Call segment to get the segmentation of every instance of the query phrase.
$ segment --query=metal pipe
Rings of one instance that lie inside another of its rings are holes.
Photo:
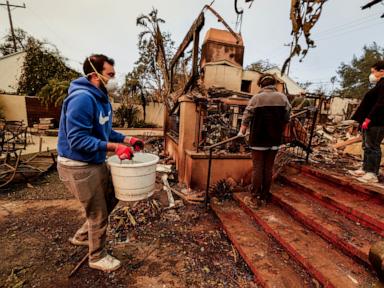
[[[242,138],[247,136],[248,134],[244,135],[237,135],[235,136],[222,141],[209,146],[204,147],[203,149],[206,150],[210,149],[211,151],[211,149],[216,147],[227,143],[235,140],[239,138]]]
[[[197,140],[196,151],[198,154],[199,150],[200,138],[201,130],[200,132],[201,126],[201,105],[200,102],[197,106],[198,110],[198,123]]]
[[[209,195],[210,180],[211,174],[212,155],[212,148],[210,148],[209,151],[208,168],[207,183],[206,188],[205,199],[205,203],[206,209],[208,209]]]
[[[316,106],[316,109],[314,113],[312,125],[310,135],[310,137],[307,148],[306,162],[308,162],[309,158],[309,155],[311,151],[312,142],[314,134],[315,126],[316,126],[317,118],[323,102],[323,95],[321,95],[319,99],[319,103],[317,108]]]
[[[212,160],[212,156],[213,148],[235,140],[239,138],[247,137],[248,133],[245,135],[239,135],[232,137],[228,139],[209,146],[203,148],[204,150],[208,150],[209,149],[208,168],[207,182],[206,187],[205,198],[205,202],[206,210],[208,207],[209,193],[210,182],[211,172]]]

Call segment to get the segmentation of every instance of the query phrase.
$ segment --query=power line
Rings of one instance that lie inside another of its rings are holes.
[[[381,24],[382,22],[380,19],[376,18],[375,19],[371,19],[371,21],[366,21],[356,25],[352,25],[348,27],[345,27],[342,29],[331,31],[327,33],[321,33],[318,35],[316,36],[322,38],[331,36],[334,34],[338,34],[351,31],[357,31],[365,27],[369,27],[377,24]]]
[[[316,41],[320,41],[329,39],[341,36],[345,34],[347,34],[353,32],[358,31],[372,27],[377,25],[379,23],[371,23],[368,25],[363,26],[356,28],[358,29],[353,29],[341,31],[337,31],[338,33],[328,36],[323,37],[318,39],[316,39]]]
[[[24,2],[23,5],[23,6],[9,4],[9,1],[7,0],[5,4],[4,3],[0,3],[0,6],[7,6],[7,8],[9,19],[12,36],[13,40],[14,48],[15,52],[17,52],[16,38],[15,35],[12,20],[12,16],[10,7],[17,8],[24,8],[25,10],[26,6]]]
[[[367,16],[347,22],[343,24],[332,27],[330,27],[324,30],[321,30],[315,34],[318,35],[326,34],[334,32],[341,30],[351,28],[349,27],[359,26],[368,22],[376,21],[378,19],[373,17],[375,17],[379,15],[379,13],[377,13],[372,15]]]
[[[368,24],[368,22],[375,22],[379,19],[373,18],[381,13],[375,13],[370,15],[369,15],[338,25],[331,27],[326,28],[325,30],[321,30],[312,34],[315,36],[315,41],[327,39],[335,37],[342,35],[344,29],[348,34],[352,28],[359,28],[360,24],[363,28],[362,29],[366,28],[366,26],[362,24]],[[263,51],[262,52],[270,55],[269,58],[273,58],[278,55],[280,56],[282,53],[282,51],[288,49],[284,45],[280,45],[275,47],[269,52]],[[319,36],[325,36],[318,39],[316,39]],[[338,34],[339,35],[331,36],[334,34]],[[335,30],[340,29],[341,30]],[[356,29],[359,30],[361,29]],[[351,30],[354,31],[356,30]]]

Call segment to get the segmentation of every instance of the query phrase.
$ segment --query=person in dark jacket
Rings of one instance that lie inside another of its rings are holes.
[[[107,151],[115,152],[120,159],[132,159],[133,151],[127,144],[131,145],[137,151],[144,147],[143,141],[133,137],[129,137],[117,132],[112,129],[112,109],[108,96],[108,89],[115,75],[114,61],[106,56],[101,54],[89,56],[84,62],[83,69],[86,76],[72,81],[68,90],[69,94],[63,102],[58,137],[58,171],[60,179],[68,189],[80,202],[84,209],[86,216],[86,221],[70,240],[73,245],[84,245],[89,247],[89,267],[108,272],[118,269],[121,265],[120,261],[107,253],[105,247],[108,216],[117,203],[110,181],[109,172],[105,162]]]
[[[355,171],[349,171],[353,176],[358,176],[357,180],[366,183],[377,183],[381,159],[381,143],[384,137],[384,61],[379,61],[371,67],[371,73],[368,80],[375,86],[367,92],[358,108],[352,117],[352,119],[358,122],[362,130],[363,142],[363,149],[364,153],[363,158],[363,168]]]
[[[258,94],[254,95],[249,102],[244,112],[241,126],[239,134],[244,135],[248,127],[250,126],[249,144],[252,150],[253,169],[251,190],[255,204],[259,205],[269,200],[271,196],[270,189],[272,181],[272,177],[274,161],[279,148],[282,142],[282,137],[285,126],[288,123],[291,106],[286,95],[277,91],[276,87],[277,81],[273,75],[265,74],[259,79],[258,84],[261,88]]]

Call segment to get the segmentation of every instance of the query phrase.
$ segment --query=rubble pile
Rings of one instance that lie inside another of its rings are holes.
[[[356,153],[351,153],[347,147],[353,144],[361,147],[361,137],[358,132],[357,125],[353,120],[346,120],[335,124],[321,125],[317,125],[312,142],[312,147],[313,151],[310,155],[310,160],[315,163],[322,163],[335,165],[339,167],[356,167],[356,162],[361,160],[360,150]]]
[[[110,225],[112,233],[116,242],[128,242],[128,233],[137,230],[141,226],[147,225],[150,223],[159,219],[162,211],[162,206],[157,200],[153,199],[149,199],[136,202],[132,205],[126,205],[119,207],[111,214],[110,219]]]
[[[162,155],[163,150],[164,152],[164,146],[163,148],[164,142],[164,141],[163,137],[144,137],[145,146],[144,151],[144,152],[153,154],[158,155]]]
[[[231,118],[231,112],[219,112],[211,114],[206,117],[201,131],[202,139],[200,143],[201,146],[209,146],[223,141],[229,138],[233,137],[237,135],[238,131],[237,129],[232,127]],[[222,151],[226,153],[244,153],[246,148],[246,144],[243,139],[245,138],[233,141],[226,144],[213,149],[215,151]]]
[[[339,142],[345,141],[358,136],[357,125],[355,121],[351,120],[345,120],[337,124],[327,125],[317,125],[315,132],[314,138],[312,142],[313,146],[335,144]]]
[[[205,118],[204,124],[202,128],[202,136],[205,145],[211,145],[223,141],[226,137],[229,138],[235,136],[238,132],[232,127],[229,119],[229,115],[225,113],[222,114],[220,113],[209,115]]]

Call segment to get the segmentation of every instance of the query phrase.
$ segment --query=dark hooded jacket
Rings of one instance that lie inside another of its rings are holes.
[[[369,90],[365,95],[359,106],[354,114],[351,119],[356,121],[361,124],[363,123],[366,118],[370,119],[371,121],[369,125],[370,127],[377,126],[384,126],[384,78],[381,78],[372,89]]]
[[[242,125],[249,126],[250,122],[250,134],[249,143],[251,147],[259,147],[266,148],[278,146],[282,143],[282,138],[283,130],[288,121],[291,107],[286,95],[277,91],[275,86],[268,86],[261,89],[260,92],[252,97],[247,106],[243,115]]]

